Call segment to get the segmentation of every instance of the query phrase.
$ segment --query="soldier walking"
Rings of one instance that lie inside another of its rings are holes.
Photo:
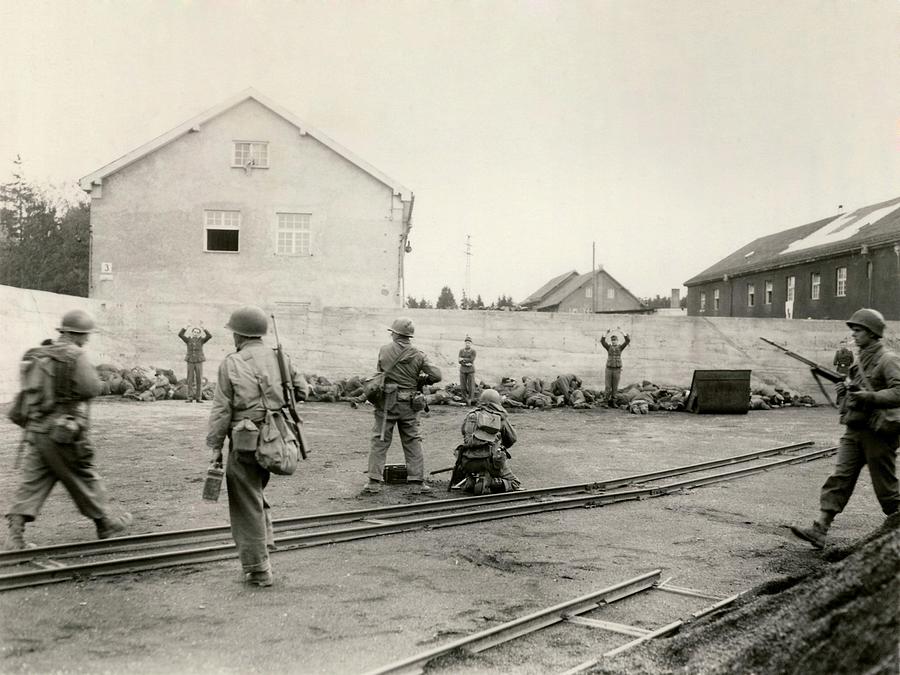
[[[601,344],[608,353],[605,375],[605,392],[608,405],[615,405],[615,399],[617,395],[622,366],[621,354],[627,348],[630,343],[630,336],[624,332],[624,341],[622,345],[618,345],[618,336],[612,333],[611,329],[606,331],[605,335],[601,337]]]
[[[25,548],[24,531],[26,523],[34,521],[55,484],[61,481],[81,513],[94,521],[98,538],[105,539],[123,532],[132,522],[131,513],[110,516],[103,482],[94,465],[94,450],[89,433],[88,401],[100,393],[101,383],[83,347],[96,326],[93,319],[83,310],[74,310],[65,314],[57,330],[60,334],[58,340],[27,351],[22,362],[25,387],[16,407],[17,420],[25,428],[23,474],[6,517],[8,521],[8,534],[5,547],[9,550]]]
[[[363,491],[371,493],[380,492],[384,480],[383,475],[387,452],[391,444],[394,425],[398,429],[406,463],[408,483],[416,485],[424,492],[432,489],[425,482],[421,432],[419,428],[418,412],[424,408],[425,397],[417,395],[421,386],[438,382],[442,376],[440,369],[430,363],[426,354],[411,345],[410,340],[414,334],[414,324],[409,318],[397,318],[389,329],[393,341],[380,347],[377,363],[377,372],[384,372],[384,393],[380,400],[375,402],[373,432],[368,462],[368,483]]]
[[[202,402],[202,370],[205,359],[203,347],[212,337],[212,335],[205,327],[201,336],[201,327],[192,327],[190,337],[186,337],[187,327],[182,327],[178,334],[179,338],[186,343],[187,349],[185,360],[187,364],[187,379],[188,397],[185,402]]]
[[[464,348],[460,350],[458,356],[460,368],[459,372],[461,393],[466,400],[466,405],[472,405],[475,400],[475,370],[474,363],[476,356],[476,351],[472,347],[472,337],[466,336],[464,342]]]
[[[856,311],[847,322],[858,350],[858,360],[850,369],[851,387],[838,382],[835,386],[841,411],[840,422],[847,427],[839,443],[835,468],[820,490],[820,516],[809,527],[791,526],[792,532],[819,550],[824,547],[828,531],[836,515],[842,511],[850,499],[863,466],[867,464],[873,488],[883,512],[889,517],[897,513],[900,501],[896,471],[896,452],[900,442],[900,432],[879,425],[875,413],[892,409],[895,417],[900,418],[900,362],[898,355],[886,350],[881,342],[885,328],[885,320],[879,311],[863,308]]]
[[[273,579],[268,550],[275,547],[269,505],[263,493],[271,474],[256,462],[254,442],[247,448],[237,447],[231,429],[248,419],[257,429],[261,426],[268,410],[280,410],[285,404],[281,375],[276,355],[260,338],[267,334],[268,322],[266,314],[256,306],[245,306],[234,311],[225,327],[232,332],[236,351],[227,355],[218,368],[216,393],[213,400],[206,443],[211,452],[211,463],[221,463],[225,438],[229,438],[229,449],[225,466],[225,474],[232,536],[237,547],[246,583],[257,586],[272,586]],[[288,362],[287,366],[296,400],[305,401],[309,387],[304,377]]]

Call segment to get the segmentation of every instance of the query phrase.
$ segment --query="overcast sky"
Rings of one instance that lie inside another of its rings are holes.
[[[37,181],[72,182],[248,87],[253,87],[414,191],[416,199],[407,269],[407,293],[434,301],[444,284],[459,297],[466,281],[466,236],[471,236],[471,293],[489,301],[504,293],[520,301],[551,277],[572,269],[590,272],[595,241],[598,263],[639,297],[663,294],[756,237],[833,215],[840,204],[852,208],[900,196],[900,5],[893,0],[842,2],[790,0],[434,1],[194,1],[0,0],[0,178],[7,179],[16,153],[23,157],[27,176]]]

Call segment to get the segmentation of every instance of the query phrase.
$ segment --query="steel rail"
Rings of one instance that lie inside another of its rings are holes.
[[[659,579],[662,570],[657,569],[604,589],[564,602],[443,645],[410,657],[367,672],[365,675],[383,675],[387,673],[408,672],[420,672],[422,667],[434,658],[459,650],[464,650],[469,653],[476,653],[558,623],[566,621],[567,617],[579,615],[651,588]]]
[[[656,497],[767,471],[774,468],[814,460],[834,453],[837,449],[833,447],[760,465],[660,486],[573,497],[563,497],[555,500],[485,509],[480,511],[444,514],[387,523],[381,522],[355,527],[282,536],[275,540],[281,550],[286,550],[351,541],[364,538],[424,529],[432,529],[573,508],[591,508],[619,502]],[[180,550],[9,574],[0,576],[0,591],[88,576],[142,571],[148,569],[221,560],[235,557],[235,545],[230,543],[194,549]],[[464,503],[469,500],[455,500]]]
[[[593,482],[555,486],[473,497],[460,497],[414,504],[396,505],[275,519],[272,525],[276,532],[290,530],[364,521],[372,519],[387,519],[405,515],[413,515],[489,505],[583,492],[596,492],[750,461],[813,446],[811,440],[764,450],[656,471]],[[180,542],[194,544],[205,541],[217,541],[230,538],[230,525],[131,535],[103,540],[74,542],[10,551],[0,552],[0,567],[29,561],[39,557],[56,558],[129,552],[138,547],[156,547],[176,545]]]

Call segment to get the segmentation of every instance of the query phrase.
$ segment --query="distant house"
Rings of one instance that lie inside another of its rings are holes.
[[[158,301],[200,302],[212,300],[313,308],[325,306],[400,307],[404,296],[404,263],[414,199],[411,191],[251,88],[205,112],[84,177],[79,184],[91,196],[91,296],[103,300],[140,302],[149,296]]]
[[[687,313],[693,316],[714,316],[843,319],[862,306],[877,308],[890,320],[900,320],[900,197],[756,239],[684,283],[688,290]]]
[[[560,275],[550,280],[519,304],[523,309],[548,312],[623,313],[650,311],[643,303],[601,267],[593,273],[579,274],[574,270]]]

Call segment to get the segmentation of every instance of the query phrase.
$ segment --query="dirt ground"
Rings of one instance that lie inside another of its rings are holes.
[[[786,525],[815,516],[818,490],[834,462],[829,458],[680,494],[598,508],[547,513],[477,525],[395,535],[274,554],[275,586],[267,590],[244,587],[236,561],[14,591],[0,594],[0,672],[13,673],[361,673],[657,568],[676,585],[724,596],[826,569],[828,557],[793,538]],[[639,416],[616,410],[559,410],[512,412],[519,435],[511,465],[526,487],[584,482],[671,467],[808,440],[820,447],[834,446],[841,430],[829,408],[789,408],[731,416],[662,412]],[[94,437],[113,506],[135,514],[134,533],[227,523],[227,502],[205,503],[199,498],[208,460],[204,442],[209,405],[171,401],[144,403],[105,399],[93,405]],[[361,496],[372,421],[371,411],[317,402],[302,409],[314,451],[297,476],[274,477],[266,492],[275,517],[349,510],[370,503],[388,504],[430,499],[393,485],[377,496]],[[628,640],[622,636],[578,626],[560,626],[442,667],[439,672],[558,673]],[[710,602],[655,592],[606,607],[597,617],[652,629],[706,606]],[[27,539],[39,545],[93,538],[93,524],[81,517],[63,489],[57,486],[39,519],[27,528]],[[832,529],[833,547],[848,546],[884,523],[866,475]],[[428,471],[450,466],[464,408],[439,406],[422,420]],[[724,672],[686,649],[677,656],[607,662],[605,672]],[[0,421],[0,486],[6,506],[18,479],[12,467],[19,430]],[[445,498],[447,473],[437,475],[435,498]],[[833,630],[864,630],[836,616]],[[387,461],[402,462],[398,438]],[[855,672],[840,662],[833,672]]]

